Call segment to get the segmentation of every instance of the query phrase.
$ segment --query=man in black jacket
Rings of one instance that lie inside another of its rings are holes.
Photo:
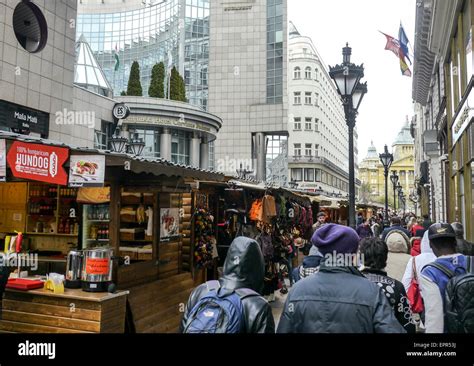
[[[314,233],[311,240],[324,256],[319,272],[304,279],[295,284],[288,297],[278,327],[277,333],[405,333],[404,329],[394,316],[392,309],[381,289],[375,284],[367,280],[356,268],[357,254],[359,238],[354,229],[348,227],[334,224],[328,224]]]
[[[232,243],[228,251],[224,265],[223,276],[219,281],[221,291],[228,291],[248,289],[261,293],[265,270],[264,259],[260,248],[258,244],[255,240],[245,237],[237,237]],[[267,301],[260,295],[256,294],[242,297],[242,302],[244,317],[245,333],[275,333],[275,327],[271,308]],[[182,333],[189,318],[190,312],[201,298],[209,292],[208,284],[204,283],[193,290],[188,301],[180,327]]]

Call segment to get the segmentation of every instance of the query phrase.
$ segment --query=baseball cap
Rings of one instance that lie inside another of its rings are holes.
[[[428,236],[429,240],[431,240],[439,238],[454,238],[456,237],[455,232],[453,228],[450,224],[446,223],[435,223],[430,226],[428,230]]]

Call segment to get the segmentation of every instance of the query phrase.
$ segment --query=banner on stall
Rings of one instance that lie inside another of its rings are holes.
[[[163,241],[170,240],[175,237],[179,236],[179,208],[162,208],[160,211],[160,240]]]
[[[60,147],[15,141],[10,148],[7,155],[7,161],[14,177],[44,182],[53,184],[66,185],[68,178],[67,173],[63,167],[64,163],[68,160],[69,154],[69,149]]]
[[[0,139],[0,182],[5,182],[6,180],[6,140],[2,139]]]
[[[70,158],[69,183],[69,187],[101,187],[104,185],[105,169],[105,155],[71,155]]]
[[[99,204],[106,203],[110,203],[110,187],[103,187],[101,188],[80,188],[78,191],[77,202],[82,203]]]

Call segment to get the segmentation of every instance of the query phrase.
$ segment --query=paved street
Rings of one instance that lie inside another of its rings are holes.
[[[386,269],[389,276],[398,280],[401,281],[402,278],[405,271],[406,265],[410,257],[410,255],[402,253],[389,253],[387,265]],[[287,294],[283,295],[278,290],[275,294],[275,301],[270,303],[272,307],[272,310],[275,321],[276,328],[283,310],[284,304],[286,300]],[[290,292],[292,287],[289,287]]]

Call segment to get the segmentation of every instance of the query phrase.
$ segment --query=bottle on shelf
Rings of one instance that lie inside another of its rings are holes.
[[[59,223],[58,229],[58,233],[63,233],[64,229],[64,222],[62,218]]]
[[[64,233],[69,234],[70,228],[70,224],[69,220],[65,220],[66,222],[64,229]]]

